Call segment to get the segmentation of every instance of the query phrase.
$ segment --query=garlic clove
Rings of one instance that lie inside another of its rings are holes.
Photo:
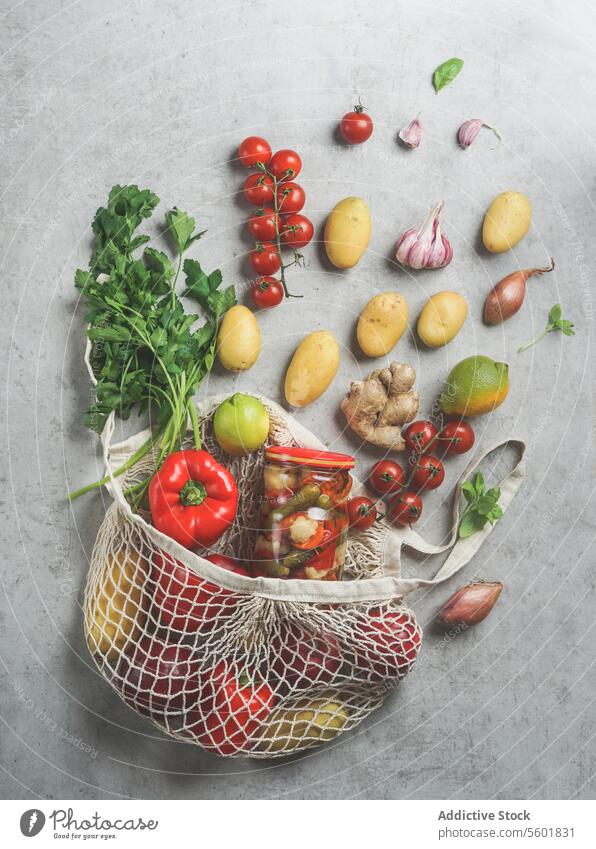
[[[439,624],[445,627],[460,626],[465,626],[469,627],[477,624],[484,620],[490,613],[499,597],[504,585],[500,582],[477,581],[460,588],[448,599],[438,612],[436,619]]]
[[[466,121],[459,127],[457,136],[459,145],[464,149],[470,146],[473,142],[481,128],[484,127],[492,131],[498,139],[500,144],[502,137],[497,130],[479,119],[470,119]]]
[[[417,270],[422,269],[443,268],[451,262],[453,255],[452,247],[446,236],[442,233],[439,216],[443,206],[443,200],[431,208],[426,218],[419,226],[406,230],[399,239],[396,246],[396,260],[404,266]]]
[[[398,137],[404,145],[411,149],[415,149],[419,146],[422,136],[422,125],[419,116],[398,131]]]

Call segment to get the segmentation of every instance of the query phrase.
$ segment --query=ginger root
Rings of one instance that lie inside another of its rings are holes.
[[[388,367],[374,371],[364,381],[352,381],[348,395],[341,402],[341,408],[351,429],[362,439],[374,445],[396,451],[404,451],[405,443],[401,433],[401,425],[414,419],[418,411],[419,403],[419,394],[412,389],[416,376],[415,370],[411,365],[394,361]]]

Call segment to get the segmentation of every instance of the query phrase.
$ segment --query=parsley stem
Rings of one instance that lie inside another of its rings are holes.
[[[528,349],[534,345],[550,333],[553,328],[549,325],[545,330],[534,339],[518,348],[518,354]]]
[[[192,425],[195,445],[196,450],[201,450],[201,439],[198,419],[196,409],[192,400],[192,398],[189,398],[187,404],[188,410]]]
[[[118,477],[130,469],[149,452],[161,434],[159,432],[153,435],[140,446],[122,466],[112,473],[112,477]],[[73,492],[69,493],[68,500],[72,501],[86,493],[107,484],[111,480],[108,474],[101,479],[85,486]]]

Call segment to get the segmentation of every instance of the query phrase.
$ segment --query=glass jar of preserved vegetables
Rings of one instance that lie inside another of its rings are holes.
[[[348,455],[309,449],[276,447],[266,449],[263,494],[259,512],[258,532],[254,552],[254,574],[260,576],[299,579],[340,580],[344,563],[348,530],[347,502],[352,485],[351,469],[354,465],[354,458]]]

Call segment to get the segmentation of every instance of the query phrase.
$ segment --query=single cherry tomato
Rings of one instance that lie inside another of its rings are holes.
[[[427,420],[418,420],[409,425],[403,434],[407,448],[414,453],[424,453],[432,440],[436,437],[438,432],[433,423]]]
[[[411,478],[411,484],[418,492],[426,490],[433,490],[439,487],[443,483],[445,476],[445,472],[443,464],[435,457],[431,455],[424,455],[416,457],[416,465]]]
[[[294,150],[284,149],[275,153],[271,159],[268,168],[269,172],[275,176],[279,180],[292,180],[300,173],[302,166],[302,162],[300,156]]]
[[[275,307],[284,299],[284,291],[281,282],[274,277],[267,276],[259,278],[251,283],[251,297],[254,304],[258,307],[263,309]]]
[[[238,157],[241,163],[246,167],[251,167],[260,162],[265,166],[271,158],[272,152],[270,145],[265,139],[257,136],[251,136],[244,139],[240,145],[238,153]]]
[[[445,453],[457,455],[465,453],[471,449],[475,441],[475,434],[470,424],[463,420],[448,422],[441,431],[438,437],[437,444],[447,452]]]
[[[251,266],[256,274],[260,276],[266,276],[274,274],[280,269],[281,265],[280,257],[275,244],[258,242],[248,256]]]
[[[314,228],[312,222],[305,216],[301,214],[288,215],[283,224],[281,236],[281,240],[285,245],[297,249],[305,247],[311,240],[314,234]]]
[[[253,213],[248,222],[248,230],[255,239],[259,241],[271,241],[275,239],[277,234],[276,226],[281,229],[281,223],[279,217],[273,209],[261,208],[257,208]]]
[[[388,516],[395,524],[402,526],[406,526],[414,524],[421,517],[423,506],[421,498],[415,493],[408,490],[392,499],[389,505]]]
[[[261,206],[272,202],[274,197],[274,180],[268,175],[258,173],[250,175],[245,181],[243,190],[246,200],[254,206]]]
[[[386,494],[399,492],[402,488],[406,481],[407,477],[401,466],[395,462],[390,460],[384,460],[378,462],[373,468],[369,477],[369,482],[372,488],[380,494]]]
[[[355,530],[364,531],[372,527],[377,517],[377,510],[372,500],[366,497],[361,496],[350,499],[347,503],[347,511],[349,519],[350,527]]]
[[[340,132],[344,140],[349,144],[359,144],[364,142],[369,139],[373,131],[373,122],[370,116],[364,112],[364,107],[360,104],[355,106],[353,111],[345,114],[341,120],[340,125]]]
[[[303,188],[295,182],[285,182],[277,188],[277,196],[278,212],[286,214],[290,214],[298,212],[304,207],[306,196]]]

